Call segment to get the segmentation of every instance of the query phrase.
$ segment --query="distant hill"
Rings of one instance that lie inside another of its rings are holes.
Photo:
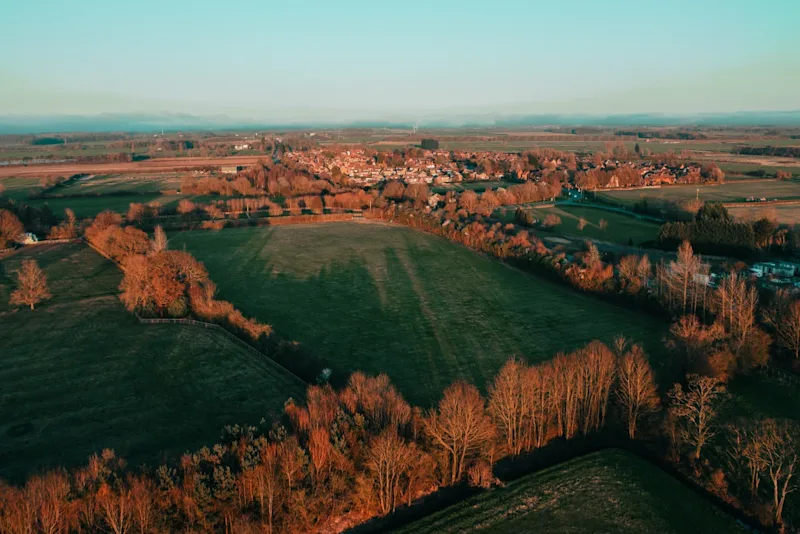
[[[377,118],[373,121],[280,123],[263,120],[238,119],[220,115],[204,116],[185,114],[154,113],[144,114],[52,115],[0,115],[0,134],[36,134],[62,132],[145,132],[167,130],[240,130],[244,129],[291,130],[331,127],[354,128],[411,127],[416,120],[386,119]],[[419,121],[424,127],[513,127],[554,125],[565,126],[766,126],[800,126],[800,110],[672,115],[654,113],[634,114],[591,115],[543,114],[498,115],[492,114],[460,115],[449,117],[429,117]]]

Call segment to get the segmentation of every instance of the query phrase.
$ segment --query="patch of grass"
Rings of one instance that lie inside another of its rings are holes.
[[[610,343],[620,333],[644,344],[658,366],[666,366],[661,340],[666,330],[666,324],[637,312],[613,306],[563,286],[532,277],[445,240],[405,228],[371,224],[331,223],[322,225],[231,229],[218,232],[196,231],[170,235],[172,248],[185,248],[205,264],[219,288],[219,296],[234,303],[244,314],[274,325],[281,335],[301,342],[328,361],[337,377],[345,378],[354,370],[376,373],[386,372],[410,402],[425,406],[437,400],[444,388],[459,377],[484,388],[507,359],[515,354],[533,362],[547,360],[560,351],[573,350],[596,338]]]
[[[0,185],[2,185],[4,189],[3,196],[11,199],[17,201],[26,199],[32,191],[41,191],[40,181],[38,178],[18,177],[9,177],[0,179]]]
[[[164,173],[162,174],[101,175],[86,179],[78,180],[65,187],[57,189],[58,195],[75,195],[96,194],[100,195],[112,193],[126,192],[145,193],[158,193],[163,190],[180,190],[181,175],[174,173]]]
[[[411,533],[451,533],[478,530],[483,532],[516,534],[526,532],[612,532],[649,533],[720,532],[744,532],[743,528],[732,518],[664,472],[632,454],[619,450],[606,450],[591,454],[517,480],[504,487],[484,492],[396,531]]]
[[[631,215],[586,207],[565,205],[548,208],[534,209],[533,213],[536,218],[542,219],[551,213],[561,217],[561,223],[552,229],[556,232],[628,245],[631,241],[636,245],[656,239],[658,235],[659,225],[653,222],[639,219]],[[579,222],[582,217],[587,222],[583,229],[579,229]],[[605,230],[601,226],[601,219],[606,222]]]
[[[296,382],[216,331],[181,325],[141,325],[123,308],[116,295],[121,275],[117,267],[81,244],[31,246],[0,262],[0,425],[0,477],[19,481],[35,470],[61,465],[71,467],[84,464],[90,454],[111,447],[132,465],[158,462],[217,441],[225,424],[258,424],[262,418],[281,411],[287,397],[303,398],[304,391]],[[13,272],[25,257],[35,257],[48,276],[53,299],[32,311],[8,309],[8,296],[13,287]]]
[[[30,206],[42,208],[46,203],[56,215],[63,216],[64,208],[69,208],[73,210],[78,218],[86,218],[93,217],[105,210],[115,211],[124,215],[128,210],[131,203],[148,203],[152,201],[157,201],[164,207],[177,203],[181,195],[162,195],[155,193],[147,193],[138,195],[83,197],[66,197],[43,199],[25,200],[24,202]]]

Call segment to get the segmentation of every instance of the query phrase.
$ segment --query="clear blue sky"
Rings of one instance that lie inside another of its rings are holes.
[[[424,0],[280,0],[0,0],[0,114],[135,112],[174,112],[278,120],[409,118],[491,113],[614,113],[647,112],[682,113],[748,110],[800,109],[800,0],[588,0],[516,1]]]

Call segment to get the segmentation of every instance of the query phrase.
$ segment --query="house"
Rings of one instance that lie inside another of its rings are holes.
[[[246,150],[250,149],[250,145],[248,144],[237,144],[235,145],[234,146],[235,150]]]
[[[39,241],[36,235],[29,232],[21,234],[17,239],[18,244],[26,245],[36,243]]]
[[[245,165],[225,165],[220,167],[220,172],[227,174],[235,174],[245,169]]]

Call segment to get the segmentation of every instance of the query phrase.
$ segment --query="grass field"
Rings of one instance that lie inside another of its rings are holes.
[[[659,357],[666,325],[647,316],[607,304],[563,286],[536,279],[442,239],[408,229],[374,224],[331,223],[322,225],[233,229],[216,232],[197,231],[170,235],[172,248],[185,248],[205,263],[223,298],[232,301],[242,312],[274,325],[283,336],[300,341],[327,360],[338,377],[347,377],[354,369],[372,373],[386,372],[411,402],[426,405],[439,398],[444,387],[461,377],[483,388],[509,356],[518,355],[533,361],[547,360],[559,352],[574,349],[596,338],[609,342],[620,333],[643,342],[650,353]],[[666,365],[656,356],[657,364]]]
[[[21,200],[26,199],[31,191],[41,191],[40,180],[36,178],[22,177],[0,178],[0,185],[2,185],[4,189],[2,196],[4,196],[14,200]]]
[[[121,274],[116,267],[83,245],[44,245],[27,248],[0,262],[0,460],[0,476],[18,481],[35,469],[57,465],[74,466],[83,464],[90,454],[111,447],[132,464],[157,462],[215,442],[226,424],[258,424],[262,418],[280,412],[287,397],[303,398],[303,388],[289,376],[278,371],[218,332],[190,326],[174,325],[139,325],[115,297]],[[48,274],[53,299],[35,310],[8,310],[8,296],[13,287],[13,272],[24,257],[35,257]]]
[[[130,203],[148,203],[152,201],[157,201],[164,207],[177,203],[182,195],[162,195],[154,193],[135,195],[110,196],[88,197],[66,197],[26,200],[25,203],[31,206],[40,208],[47,204],[56,215],[63,216],[64,208],[69,208],[73,210],[78,218],[84,218],[93,217],[105,210],[110,210],[123,214],[127,213]]]
[[[555,207],[537,208],[531,210],[535,218],[542,220],[549,214],[555,214],[561,218],[561,224],[552,228],[555,232],[628,245],[631,241],[636,245],[656,239],[658,235],[659,225],[650,221],[638,219],[632,215],[580,206],[560,205]],[[581,231],[578,227],[580,218],[584,218],[587,223]],[[507,217],[513,219],[515,210],[509,210],[505,212]],[[607,225],[605,229],[600,228],[600,220],[605,220]]]
[[[146,193],[158,193],[164,190],[180,190],[181,175],[177,173],[164,173],[162,174],[101,175],[86,179],[78,180],[65,187],[61,187],[55,191],[60,195],[66,195],[105,194],[125,192]]]
[[[501,534],[517,534],[529,532],[566,533],[589,532],[672,533],[699,532],[744,532],[743,528],[732,518],[664,472],[635,456],[620,450],[607,450],[591,454],[517,480],[504,487],[487,491],[409,525],[394,532],[413,533],[451,533],[473,531]]]
[[[774,219],[780,224],[793,225],[800,224],[800,204],[770,205],[760,205],[756,204],[752,206],[743,206],[729,207],[728,210],[732,216],[740,219],[755,220],[763,216],[767,216]]]
[[[695,199],[697,195],[702,201],[723,202],[740,202],[751,196],[773,199],[800,199],[800,182],[794,181],[754,181],[741,183],[737,182],[720,185],[682,186],[671,186],[659,188],[640,189],[598,192],[597,196],[624,206],[630,206],[644,199],[678,201]]]

